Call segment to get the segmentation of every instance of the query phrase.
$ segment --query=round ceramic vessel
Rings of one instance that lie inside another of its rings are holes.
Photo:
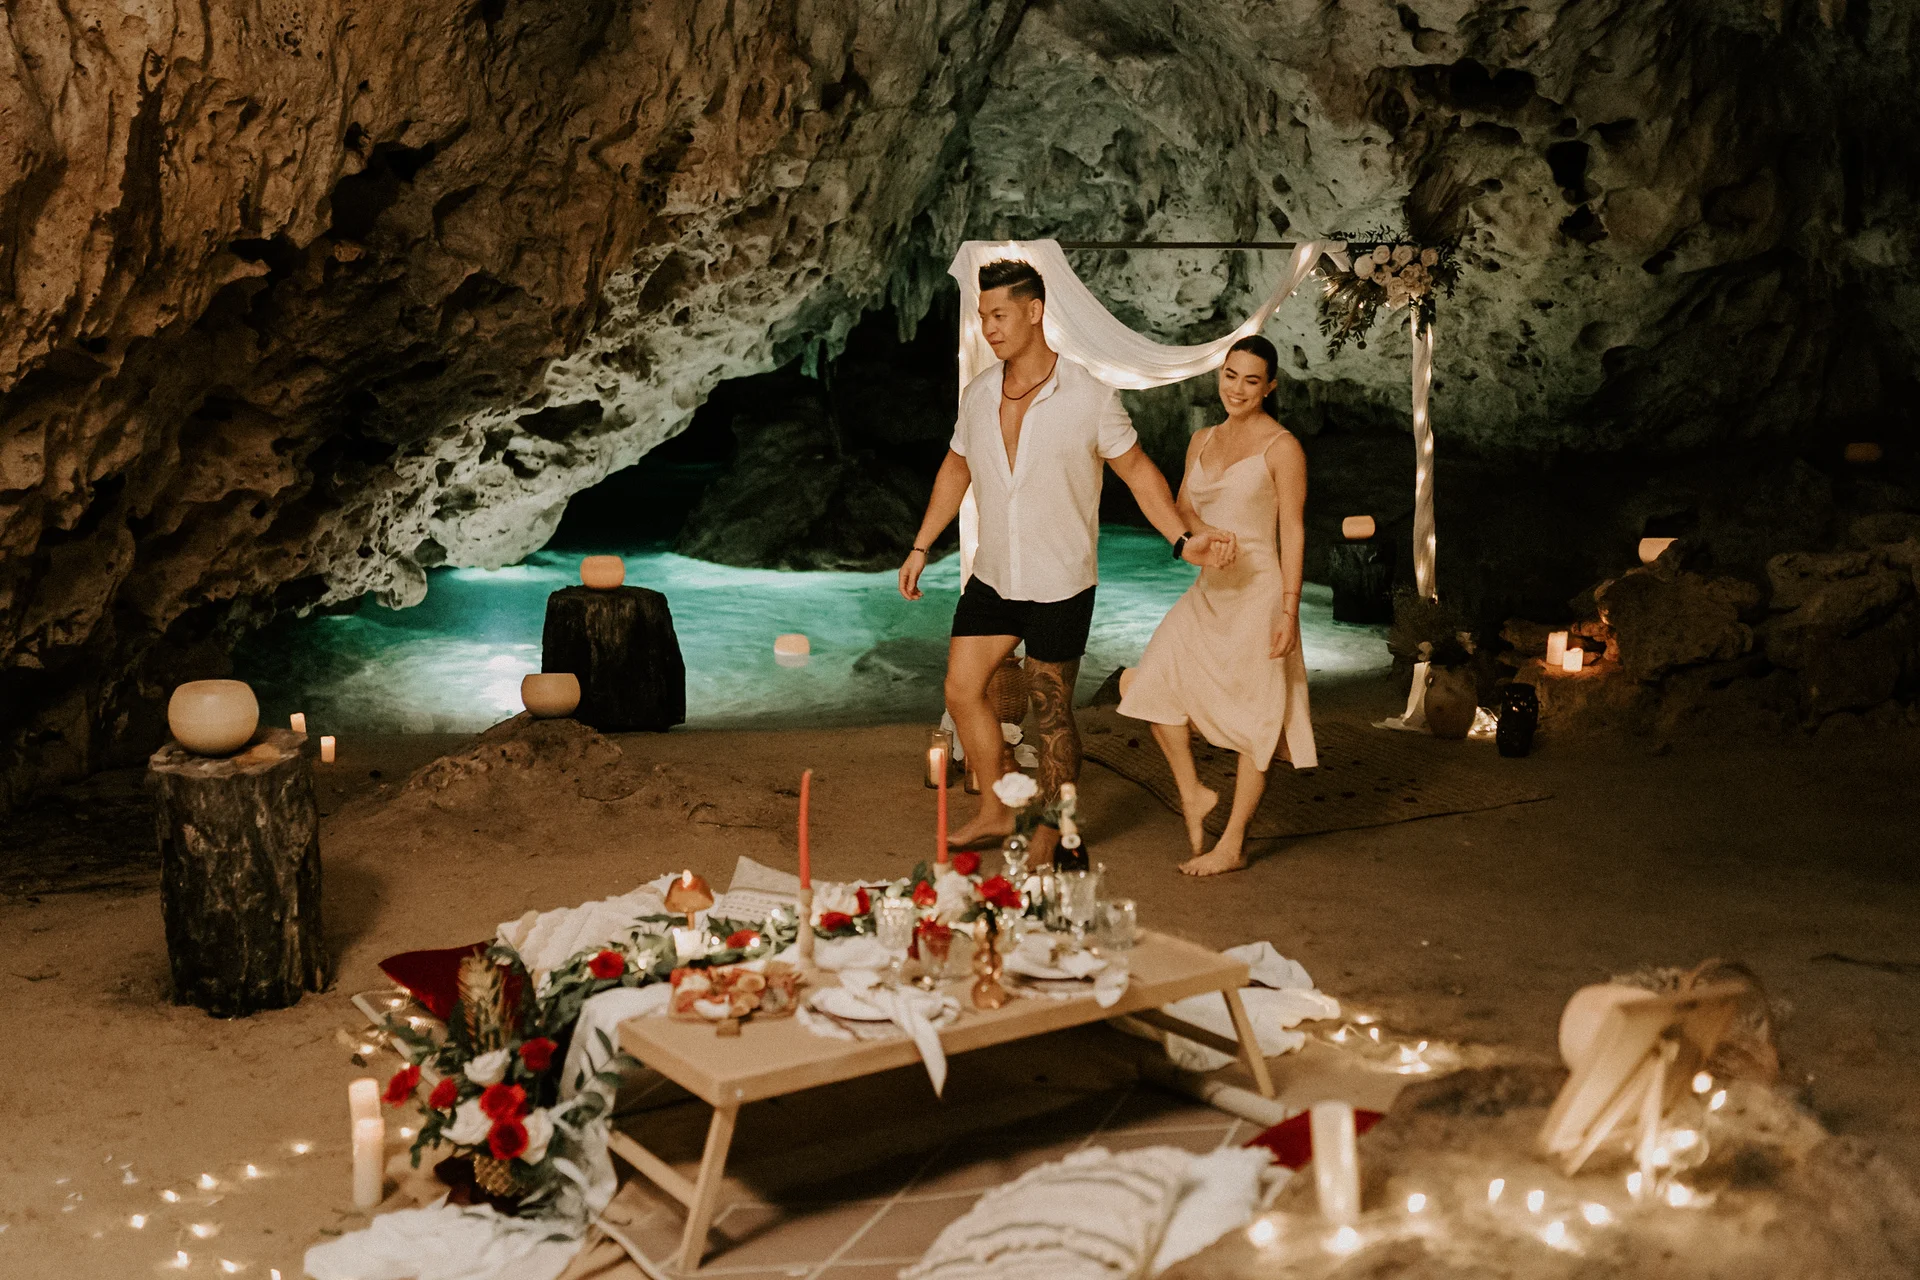
[[[578,678],[573,673],[536,673],[523,676],[521,692],[524,707],[536,718],[555,718],[568,716],[577,709],[582,696]]]
[[[596,555],[583,558],[580,565],[581,580],[586,587],[599,590],[611,590],[624,584],[625,568],[624,561],[620,556],[606,555]]]
[[[1647,997],[1652,993],[1637,987],[1610,983],[1590,985],[1579,989],[1569,1000],[1563,1012],[1558,1031],[1558,1042],[1564,1063],[1571,1069],[1578,1069],[1592,1052],[1601,1027],[1609,1013],[1620,1004]]]
[[[258,728],[259,712],[257,700],[251,688],[243,681],[219,679],[189,682],[178,686],[170,697],[167,714],[169,726],[175,740],[190,751],[204,755],[230,755],[249,742]]]

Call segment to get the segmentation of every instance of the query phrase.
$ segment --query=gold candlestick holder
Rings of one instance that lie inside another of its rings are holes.
[[[805,970],[812,970],[815,966],[813,957],[815,937],[812,922],[814,898],[814,892],[810,885],[799,889],[797,897],[799,926],[796,941],[796,967]]]
[[[973,923],[974,948],[972,967],[976,979],[971,989],[971,1002],[977,1009],[994,1010],[1003,1007],[1012,998],[1000,981],[1003,959],[998,948],[998,922],[993,912],[989,911]]]

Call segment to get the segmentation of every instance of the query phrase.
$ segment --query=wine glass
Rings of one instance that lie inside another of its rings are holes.
[[[897,984],[913,937],[913,931],[918,913],[916,905],[908,898],[887,896],[880,898],[873,906],[876,939],[891,958],[889,984]]]

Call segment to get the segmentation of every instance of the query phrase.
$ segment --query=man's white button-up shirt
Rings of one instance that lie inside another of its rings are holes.
[[[963,393],[951,449],[967,459],[980,523],[972,572],[1006,599],[1039,602],[1062,601],[1096,585],[1099,504],[1106,460],[1126,454],[1138,439],[1116,390],[1096,379],[1084,366],[1062,356],[1050,378],[1033,394],[1019,434],[1015,465],[1009,468],[1000,423],[1004,362],[977,375]]]

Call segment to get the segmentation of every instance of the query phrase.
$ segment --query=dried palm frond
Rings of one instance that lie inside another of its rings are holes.
[[[484,955],[476,954],[463,959],[458,974],[458,995],[451,1028],[472,1055],[504,1047],[510,1032],[505,977],[503,970]]]

